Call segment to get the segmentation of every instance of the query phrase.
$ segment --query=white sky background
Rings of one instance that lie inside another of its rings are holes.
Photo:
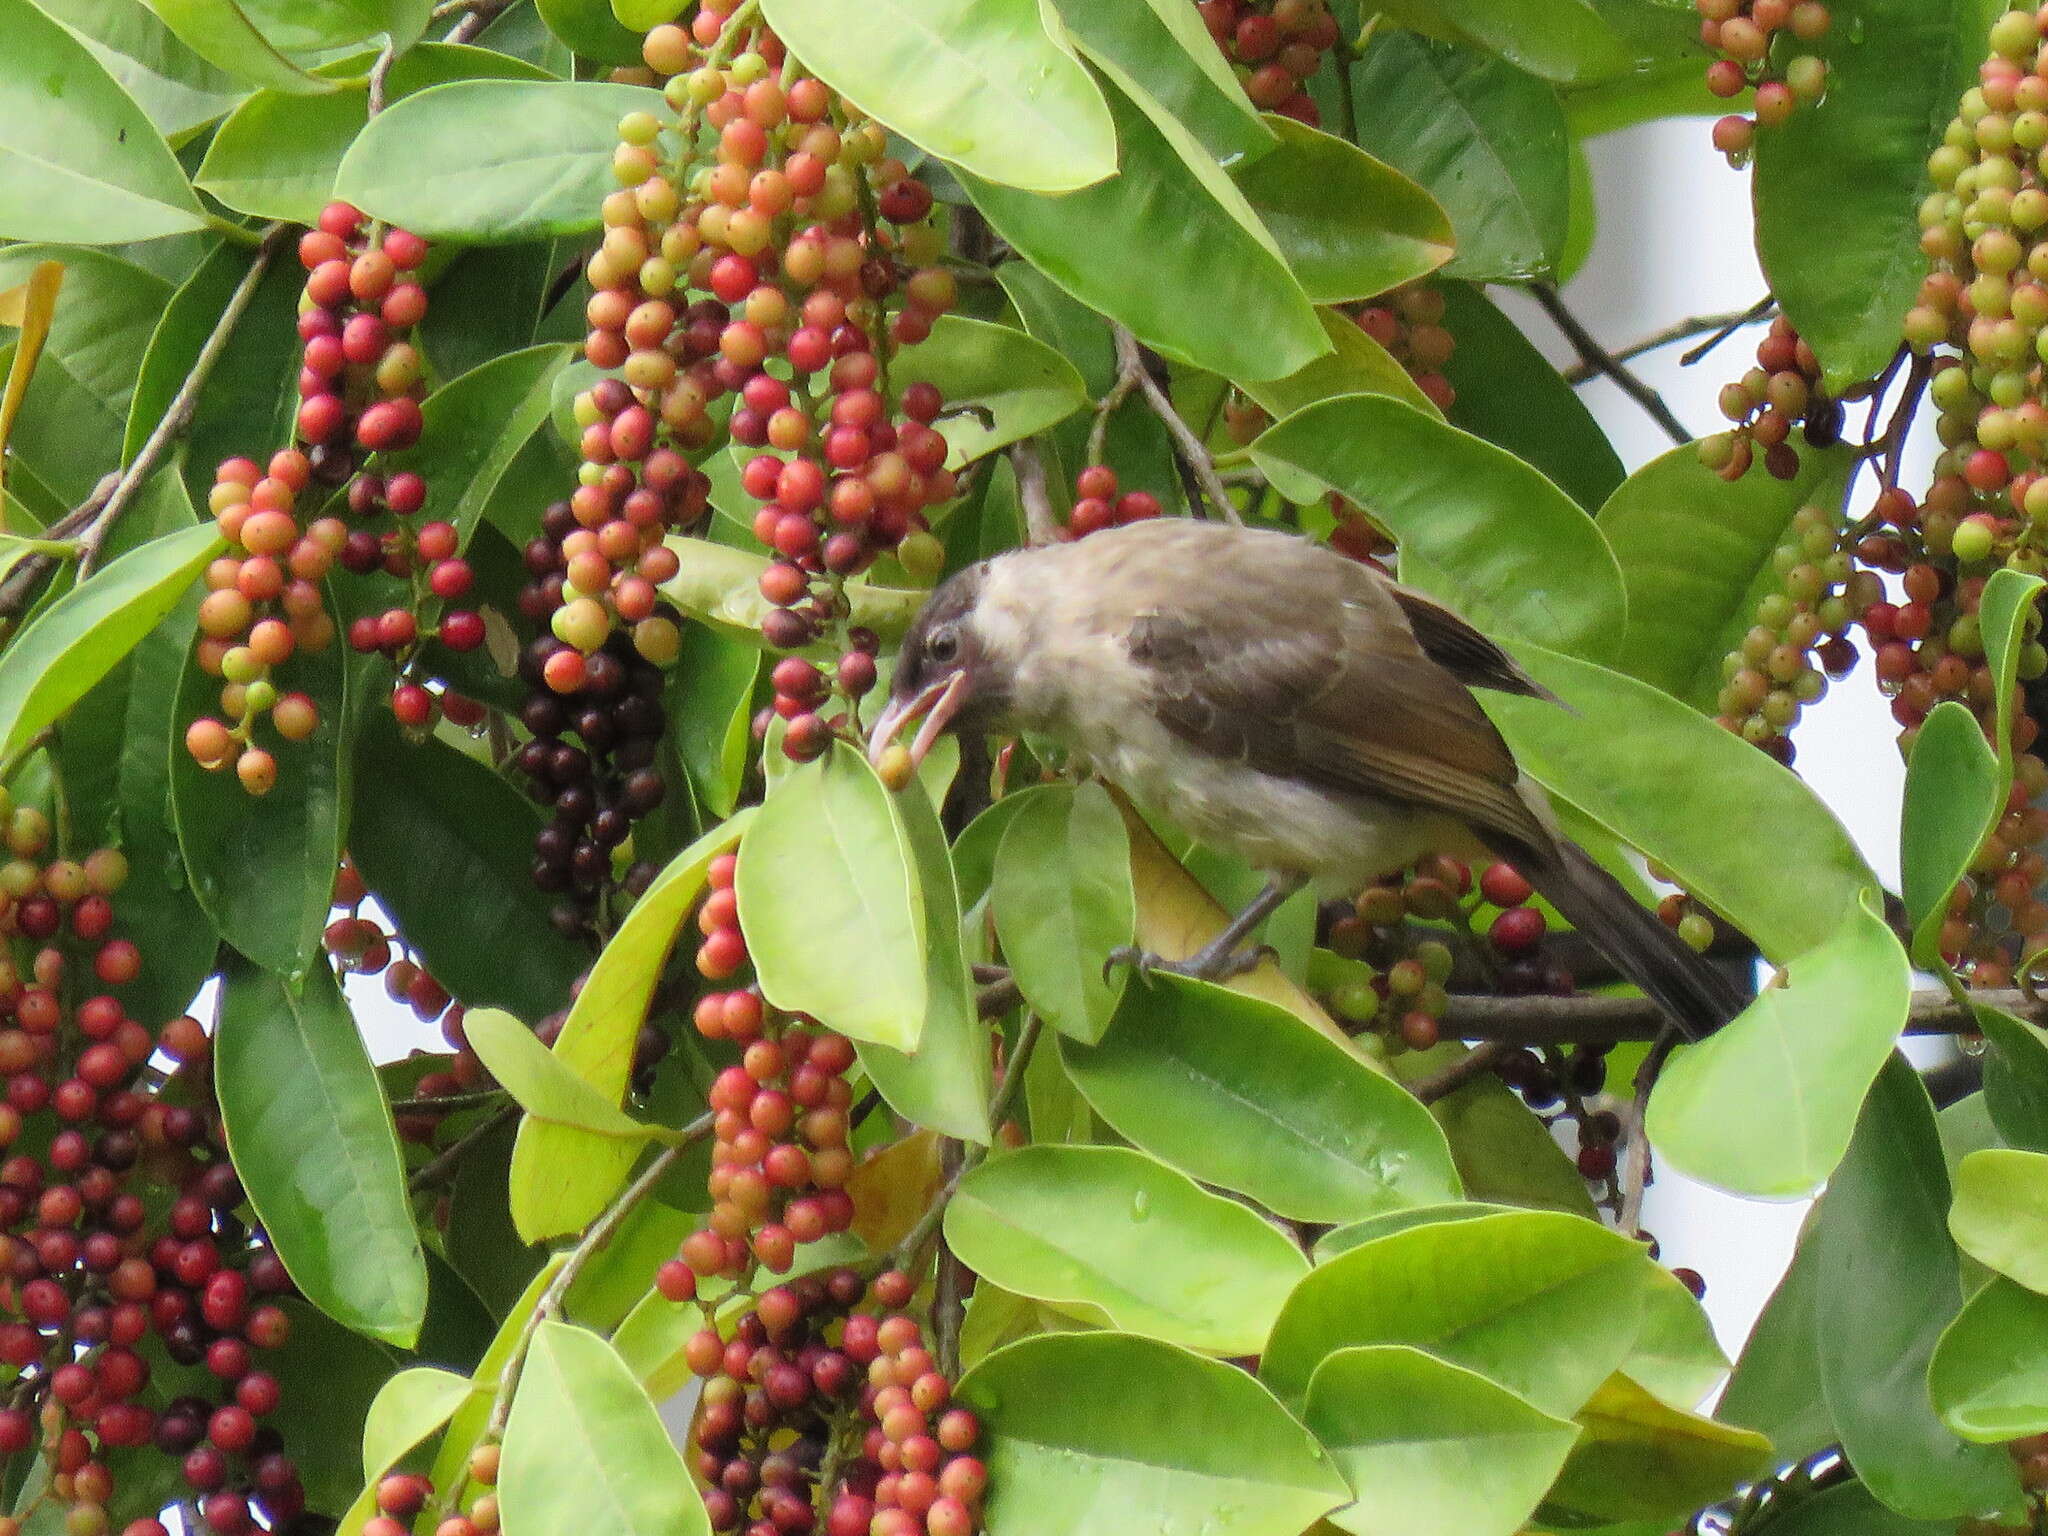
[[[1745,309],[1767,291],[1752,250],[1748,176],[1730,170],[1709,144],[1705,119],[1655,122],[1600,138],[1589,146],[1601,224],[1589,261],[1564,291],[1568,303],[1601,341],[1616,348],[1688,316]],[[1667,1172],[1650,1189],[1644,1224],[1659,1237],[1665,1263],[1697,1268],[1708,1280],[1706,1304],[1726,1349],[1736,1353],[1787,1262],[1807,1203],[1771,1204],[1733,1199]],[[1837,812],[1873,868],[1896,886],[1898,808],[1904,773],[1886,703],[1877,693],[1866,662],[1805,716],[1798,734],[1799,770]],[[1702,435],[1721,424],[1714,400],[1720,385],[1750,365],[1760,329],[1733,338],[1695,368],[1677,366],[1684,344],[1641,358],[1635,365],[1692,431]],[[418,1048],[442,1050],[437,1027],[419,1025],[408,1010],[387,1000],[379,979],[351,978],[348,990],[373,1055],[383,1061]],[[1604,379],[1581,390],[1630,470],[1666,451],[1668,440],[1638,407]],[[1505,306],[1560,366],[1575,356],[1534,305],[1509,295]],[[1931,451],[1925,433],[1908,459],[1908,483],[1924,473]]]

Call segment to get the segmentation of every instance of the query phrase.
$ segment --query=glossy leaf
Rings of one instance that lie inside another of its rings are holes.
[[[1642,1324],[1635,1342],[1620,1368],[1622,1374],[1675,1409],[1698,1409],[1729,1375],[1730,1363],[1717,1341],[1710,1316],[1689,1288],[1667,1268],[1648,1260]]]
[[[1354,395],[1323,401],[1277,423],[1251,445],[1255,462],[1290,466],[1360,505],[1401,542],[1403,579],[1445,601],[1484,630],[1589,654],[1606,655],[1621,637],[1626,611],[1618,566],[1593,520],[1555,485],[1514,456],[1386,396]]]
[[[433,0],[324,0],[320,5],[308,7],[295,0],[239,0],[254,22],[280,48],[291,53],[322,53],[358,45],[376,37],[389,36],[400,53],[411,46],[426,31]]]
[[[1821,1384],[1841,1447],[1871,1491],[1893,1510],[1918,1520],[2016,1509],[2019,1495],[2012,1462],[2004,1453],[1960,1442],[1937,1418],[1927,1396],[1927,1369],[1940,1335],[1961,1308],[1957,1258],[1944,1225],[1950,1195],[1931,1104],[1922,1083],[1904,1059],[1895,1057],[1871,1091],[1849,1152],[1829,1184],[1812,1234],[1817,1266],[1813,1299]]]
[[[1953,1204],[1948,1214],[1948,1229],[1959,1247],[1977,1261],[2037,1292],[2048,1293],[2048,1153],[1990,1147],[1965,1156],[1957,1170]]]
[[[1447,1138],[1459,1180],[1471,1199],[1590,1216],[1597,1214],[1585,1181],[1540,1117],[1492,1074],[1485,1074],[1434,1103],[1430,1111]]]
[[[105,253],[88,249],[29,245],[0,249],[0,288],[28,280],[44,260],[63,263],[64,279],[45,342],[8,435],[8,484],[19,492],[28,469],[68,506],[85,501],[103,475],[119,465],[124,423],[137,382],[138,362],[171,290],[163,279]]]
[[[51,257],[37,261],[24,281],[0,293],[0,323],[18,331],[6,361],[4,383],[0,383],[0,453],[4,453],[49,335],[65,272],[64,263]],[[24,546],[11,544],[0,573],[11,569],[29,553]]]
[[[290,1333],[282,1347],[266,1355],[264,1369],[276,1378],[281,1399],[301,1405],[292,1411],[294,1426],[302,1431],[300,1446],[293,1454],[310,1510],[332,1515],[345,1510],[361,1484],[360,1443],[363,1428],[378,1391],[399,1367],[398,1351],[390,1345],[353,1332],[297,1298],[282,1299]],[[428,1330],[422,1328],[422,1351],[444,1347],[427,1341]]]
[[[194,179],[196,184],[231,208],[255,216],[311,224],[332,197],[336,175],[349,147],[368,122],[366,79],[356,83],[342,83],[322,96],[265,89],[240,104],[218,128]],[[473,78],[544,80],[547,72],[488,49],[427,43],[400,54],[386,77],[386,99],[390,104],[433,85]],[[364,75],[376,56],[362,55],[321,68],[320,76],[337,80]]]
[[[167,143],[134,100],[121,88],[83,42],[28,0],[0,0],[0,34],[8,38],[6,60],[0,67],[0,236],[15,240],[107,244],[150,239],[205,227],[206,219]]]
[[[1962,1439],[1993,1446],[2048,1431],[2048,1298],[2000,1275],[1976,1293],[1945,1331],[1929,1363],[1929,1391],[1943,1422]]]
[[[1779,130],[1758,134],[1754,182],[1757,252],[1774,298],[1821,360],[1831,392],[1877,373],[1899,347],[1898,318],[1912,305],[1927,266],[1918,248],[1917,208],[1927,188],[1925,158],[1938,144],[1961,91],[1975,82],[1988,28],[2005,6],[2002,0],[1865,0],[1854,27],[1838,26],[1810,47],[1827,65],[1827,95],[1812,113],[1795,113]],[[1828,211],[1829,239],[1813,239],[1812,212],[1823,205]]]
[[[550,899],[532,885],[530,847],[542,823],[531,801],[482,763],[438,741],[412,742],[401,732],[389,710],[370,710],[357,738],[354,763],[356,803],[364,813],[351,818],[350,853],[365,881],[433,977],[467,1005],[501,1008],[537,1019],[561,1006],[588,958],[581,946],[557,933],[549,923]]]
[[[1657,689],[1592,664],[1527,645],[1512,646],[1517,659],[1568,707],[1490,693],[1482,698],[1525,770],[1548,790],[1667,868],[1686,889],[1752,937],[1777,964],[1830,940],[1865,891],[1879,886],[1837,819],[1803,782],[1746,743]],[[1781,878],[1785,867],[1801,871],[1797,882]],[[1726,834],[1734,824],[1745,828],[1740,840]],[[1768,861],[1754,857],[1757,847],[1772,850]],[[1670,791],[1680,783],[1690,788],[1682,797]]]
[[[1271,152],[1277,141],[1271,126],[1262,121],[1194,8],[1171,0],[1148,0],[1126,5],[1089,4],[1086,0],[1068,0],[1057,7],[1072,41],[1086,56],[1110,63],[1184,125],[1218,162],[1227,168]]]
[[[582,1130],[594,1136],[620,1141],[634,1147],[658,1134],[660,1129],[635,1120],[564,1064],[519,1020],[497,1008],[471,1010],[465,1017],[465,1036],[494,1078],[506,1088],[529,1116]],[[531,1241],[542,1235],[522,1228],[522,1235]],[[515,1183],[515,1211],[519,1193]]]
[[[1436,286],[1445,301],[1444,325],[1456,339],[1457,348],[1442,370],[1456,394],[1447,414],[1452,424],[1513,453],[1541,471],[1588,511],[1595,511],[1624,481],[1624,470],[1602,427],[1578,394],[1513,321],[1492,304],[1476,284],[1444,282]],[[1632,594],[1629,642],[1623,652],[1632,658],[1637,615]],[[1629,562],[1616,542],[1625,584],[1630,581]],[[1602,524],[1612,543],[1617,537]]]
[[[550,1255],[531,1277],[509,1307],[470,1376],[477,1382],[499,1382],[508,1360],[529,1343],[534,1313],[541,1297],[558,1277],[567,1254]],[[434,1455],[429,1475],[437,1486],[449,1486],[461,1478],[469,1456],[482,1437],[495,1397],[475,1394],[456,1409]],[[376,1512],[372,1487],[351,1511],[360,1510],[364,1516]]]
[[[1086,783],[1032,798],[1008,822],[993,866],[992,911],[1004,954],[1026,999],[1054,1028],[1088,1045],[1099,1041],[1113,1016],[1126,979],[1124,971],[1104,975],[1111,951],[1132,942],[1136,917],[1127,834],[1120,814],[1101,786]]]
[[[988,1355],[960,1381],[956,1396],[980,1416],[988,1432],[989,1491],[985,1527],[990,1536],[1019,1536],[1056,1531],[1065,1536],[1123,1536],[1136,1510],[1156,1529],[1204,1528],[1213,1536],[1293,1536],[1350,1494],[1323,1451],[1259,1382],[1236,1368],[1148,1339],[1113,1333],[1074,1333],[1029,1337]]]
[[[1453,256],[1451,221],[1432,197],[1407,177],[1344,140],[1271,113],[1265,122],[1278,141],[1278,147],[1233,170],[1234,180],[1273,235],[1307,295],[1318,305],[1367,299],[1432,272]]]
[[[422,1441],[437,1431],[476,1388],[470,1379],[454,1372],[420,1365],[399,1372],[388,1379],[372,1403],[363,1426],[362,1461],[365,1481],[375,1481]]]
[[[1425,29],[1444,28],[1534,75],[1566,85],[1584,85],[1620,74],[1632,63],[1631,51],[1595,5],[1587,0],[1400,0],[1389,9]]]
[[[1383,1236],[1440,1221],[1458,1221],[1513,1211],[1514,1207],[1490,1202],[1467,1200],[1393,1210],[1328,1230],[1316,1240],[1312,1254],[1313,1262],[1320,1264]]]
[[[995,184],[1046,193],[1068,192],[1098,184],[1118,168],[1118,136],[1102,93],[1062,38],[1047,29],[1056,19],[1032,0],[883,0],[857,11],[831,0],[766,0],[761,10],[771,28],[805,66],[903,137],[966,173]],[[948,82],[943,92],[928,88],[934,79]]]
[[[1245,1193],[1283,1216],[1321,1222],[1347,1221],[1403,1204],[1428,1204],[1458,1197],[1460,1191],[1441,1132],[1415,1098],[1277,1005],[1162,973],[1149,985],[1129,985],[1107,1035],[1092,1047],[1062,1038],[1060,1050],[1071,1076],[1099,1115],[1127,1139],[1204,1182]]]
[[[1821,1279],[1821,1248],[1813,1239],[1814,1218],[1810,1213],[1789,1265],[1752,1329],[1715,1412],[1722,1421],[1755,1429],[1770,1439],[1781,1458],[1802,1458],[1838,1441],[1820,1380],[1818,1296]]]
[[[548,30],[575,54],[612,65],[636,66],[641,64],[640,36],[620,23],[610,0],[536,0],[536,7]],[[661,19],[672,19],[673,11]]]
[[[398,1141],[382,1088],[332,973],[316,965],[296,991],[278,977],[243,965],[228,972],[215,1046],[215,1078],[228,1147],[251,1203],[300,1293],[332,1318],[368,1336],[406,1347],[417,1337],[428,1297],[425,1264],[412,1216]]]
[[[1333,349],[1286,378],[1245,384],[1243,393],[1277,419],[1341,395],[1374,394],[1388,395],[1432,416],[1441,414],[1398,361],[1344,312],[1325,308],[1317,312]],[[1274,463],[1265,466],[1273,485],[1292,500],[1312,501],[1322,493],[1314,476]]]
[[[740,918],[763,992],[774,1006],[823,1018],[852,1038],[912,1051],[919,1042],[927,1001],[926,948],[923,913],[909,840],[891,797],[858,752],[842,747],[786,776],[770,795],[741,841],[737,888]]]
[[[2048,1034],[2010,1015],[1981,1006],[1975,1011],[1978,1024],[1991,1047],[1983,1062],[1985,1104],[2001,1138],[2010,1146],[2048,1153]]]
[[[2012,761],[2013,700],[2019,656],[2027,637],[2026,625],[2047,582],[2035,573],[2006,568],[1992,573],[1981,592],[1979,617],[1986,659],[1993,676],[1994,696],[1999,700],[1993,744],[1997,751],[2003,787],[2010,789]]]
[[[937,321],[926,341],[906,351],[891,370],[892,386],[928,381],[939,388],[945,402],[943,415],[934,423],[949,443],[948,465],[956,469],[997,449],[1045,430],[1084,408],[1089,397],[1073,365],[1054,350],[1013,327],[948,314]]]
[[[1308,1263],[1290,1240],[1244,1205],[1204,1191],[1188,1177],[1137,1151],[1122,1148],[1031,1146],[984,1163],[963,1179],[945,1213],[945,1234],[952,1251],[973,1271],[1015,1294],[1032,1297],[1096,1323],[1219,1355],[1256,1355],[1293,1284],[1307,1271]]]
[[[505,1536],[551,1536],[567,1528],[597,1527],[615,1536],[709,1536],[709,1523],[685,1465],[652,1402],[610,1344],[590,1332],[557,1322],[542,1322],[528,1354],[505,1433],[503,1467],[498,1490]]]
[[[601,198],[617,185],[609,167],[620,117],[637,110],[665,111],[659,93],[644,87],[603,83],[465,80],[432,87],[399,101],[369,124],[351,145],[335,176],[334,194],[427,238],[506,245],[546,235],[575,234],[596,227]]]
[[[195,895],[226,940],[253,962],[286,978],[326,965],[319,941],[328,917],[335,868],[343,850],[353,768],[347,745],[352,708],[350,676],[338,644],[316,655],[299,654],[279,672],[279,686],[306,692],[320,715],[313,735],[292,746],[272,791],[257,799],[245,793],[231,767],[210,772],[196,764],[179,739],[171,755],[172,807],[178,838]],[[221,684],[188,655],[177,693],[176,718],[183,722],[218,713]]]
[[[202,60],[184,44],[142,0],[37,0],[37,7],[72,30],[165,137],[175,141],[224,113],[246,94],[247,86]]]
[[[318,94],[336,89],[334,82],[309,74],[290,58],[258,26],[240,0],[149,0],[150,6],[183,43],[204,60],[232,76],[269,89],[298,94]]]
[[[1939,962],[1939,932],[1948,915],[1949,900],[1958,883],[1967,876],[1987,835],[1994,829],[2006,806],[1997,757],[1971,709],[1959,700],[1945,700],[1929,714],[1915,737],[1910,754],[1903,801],[1900,846],[1902,894],[1912,931],[1914,960],[1925,968]]]
[[[208,525],[191,527],[150,542],[116,560],[43,610],[10,645],[0,684],[0,757],[12,757],[27,741],[60,716],[112,670],[180,601],[188,585],[223,546],[216,531]]]
[[[670,731],[699,804],[712,815],[729,816],[737,803],[751,741],[750,732],[752,691],[762,665],[760,648],[742,639],[725,635],[704,624],[684,625],[683,649],[671,678],[668,696]]]
[[[410,469],[420,474],[430,487],[423,515],[453,523],[466,543],[521,450],[546,423],[553,379],[572,354],[566,345],[549,343],[499,356],[440,386],[421,407],[424,424],[419,447],[391,456],[389,470]]]
[[[1770,1468],[1772,1447],[1764,1436],[1670,1407],[1625,1375],[1611,1376],[1576,1416],[1583,1430],[1546,1502],[1551,1510],[1567,1510],[1584,1521],[1673,1520],[1726,1497]]]
[[[1458,46],[1432,43],[1407,32],[1382,28],[1352,71],[1355,98],[1372,106],[1358,118],[1360,145],[1431,192],[1450,218],[1457,250],[1446,275],[1476,280],[1518,279],[1542,274],[1555,267],[1565,247],[1568,222],[1570,141],[1563,111],[1552,87],[1505,62]]]
[[[1642,1249],[1591,1220],[1550,1212],[1518,1212],[1419,1226],[1374,1240],[1317,1267],[1295,1290],[1273,1331],[1260,1366],[1261,1377],[1290,1405],[1304,1401],[1317,1366],[1340,1348],[1403,1343],[1485,1376],[1550,1414],[1574,1414],[1618,1365],[1634,1339],[1643,1305]]]
[[[959,895],[937,809],[922,776],[892,797],[892,812],[903,832],[910,857],[914,895],[921,922],[925,970],[924,1011],[914,1051],[907,1053],[879,1040],[862,1041],[857,1047],[861,1065],[892,1109],[914,1122],[984,1146],[994,1138],[988,1112],[992,1074],[988,1028],[980,1018],[962,939]]]
[[[1664,1162],[1705,1183],[1752,1197],[1789,1198],[1808,1193],[1826,1179],[1848,1148],[1861,1104],[1906,1021],[1913,983],[1905,952],[1880,913],[1866,897],[1826,943],[1800,956],[1731,1023],[1700,1043],[1680,1048],[1664,1069],[1649,1102],[1647,1128]],[[1740,1117],[1727,1113],[1731,1102],[1749,1106]]]
[[[1338,1349],[1321,1362],[1312,1377],[1303,1416],[1358,1496],[1328,1517],[1328,1523],[1357,1536],[1409,1536],[1418,1531],[1458,1532],[1460,1536],[1510,1536],[1521,1529],[1566,1459],[1579,1427],[1546,1413],[1483,1376],[1410,1347],[1387,1345]]]
[[[1953,1536],[1957,1526],[1954,1521],[1924,1522],[1910,1520],[1881,1505],[1863,1484],[1854,1481],[1833,1486],[1803,1501],[1773,1522],[1781,1527],[1782,1536]]]
[[[1082,303],[1121,323],[1163,355],[1236,379],[1276,378],[1295,372],[1328,348],[1312,308],[1266,230],[1241,194],[1189,136],[1169,119],[1151,118],[1112,84],[1107,89],[1120,147],[1116,175],[1059,198],[1039,195],[962,173],[964,191],[997,232],[1034,267]],[[1147,255],[1144,262],[1106,262],[1100,259],[1105,230]],[[1186,293],[1203,292],[1201,304],[1185,303]]]

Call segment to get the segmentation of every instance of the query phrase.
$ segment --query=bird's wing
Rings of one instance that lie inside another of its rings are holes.
[[[1170,731],[1206,751],[1335,792],[1403,802],[1449,814],[1510,847],[1546,848],[1551,837],[1516,789],[1518,770],[1509,750],[1456,673],[1427,654],[1389,583],[1355,580],[1340,558],[1304,545],[1302,559],[1260,581],[1212,583],[1137,617],[1127,636],[1131,657],[1149,670],[1156,710]],[[1451,624],[1499,656],[1488,643],[1437,608]]]
[[[1419,645],[1428,657],[1458,677],[1467,686],[1560,702],[1553,693],[1527,674],[1498,644],[1477,630],[1457,614],[1412,589],[1387,580],[1386,587],[1407,618]]]

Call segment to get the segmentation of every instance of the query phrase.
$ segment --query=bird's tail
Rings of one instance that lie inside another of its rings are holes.
[[[1552,853],[1539,860],[1517,863],[1517,868],[1560,913],[1668,1015],[1688,1039],[1698,1040],[1732,1019],[1746,1004],[1745,996],[1721,969],[1692,949],[1581,848],[1561,838]]]

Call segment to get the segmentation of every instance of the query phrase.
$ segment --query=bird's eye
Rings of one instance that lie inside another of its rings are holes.
[[[945,629],[936,632],[928,638],[927,653],[932,660],[941,664],[949,664],[956,658],[959,648],[957,633],[949,629]]]

